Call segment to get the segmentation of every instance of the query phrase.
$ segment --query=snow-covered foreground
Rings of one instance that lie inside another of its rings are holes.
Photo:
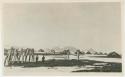
[[[5,67],[4,70],[4,75],[9,76],[13,76],[15,75],[18,76],[16,75],[21,76],[27,75],[30,76],[39,76],[46,75],[50,76],[55,75],[61,75],[61,76],[65,75],[63,76],[68,75],[73,75],[71,76],[80,75],[93,75],[91,76],[96,75],[103,75],[101,74],[107,75],[107,73],[103,72],[98,72],[100,73],[94,72],[79,72],[75,73],[77,72],[74,73],[70,71],[80,70],[87,69],[84,67],[79,67],[75,66],[73,67],[42,67],[28,68],[14,67]],[[123,74],[121,72],[115,73],[111,72],[113,73],[109,72],[111,73],[108,73],[108,75],[116,75],[114,76],[118,75],[118,76]]]
[[[76,73],[78,74],[74,73],[71,72],[73,71],[80,70],[85,70],[83,69],[88,70],[90,69],[91,71],[92,68],[86,68],[88,65],[84,66],[80,67],[76,66],[70,67],[72,66],[68,67],[32,67],[24,68],[17,66],[19,67],[4,67],[4,75],[57,75],[55,74],[60,75],[69,75],[72,73],[73,76],[73,74],[77,74],[76,75],[84,74],[85,76],[85,72],[79,73],[78,72]],[[109,58],[97,57],[93,57],[89,55],[83,55],[85,56],[80,56],[80,59],[84,59],[93,60],[100,61],[109,62],[122,63],[122,62],[121,58]],[[56,55],[58,56],[54,56],[50,55],[52,56],[45,56],[46,58],[46,60],[51,59],[65,59],[67,58],[66,55],[62,56]],[[70,59],[77,59],[77,56],[70,55]],[[43,55],[39,56],[39,61],[41,60],[42,56]],[[89,67],[91,67],[90,65]]]
[[[64,73],[70,73],[73,69],[77,69],[79,67],[42,67],[28,68],[14,67],[5,67],[4,70],[4,74],[7,75],[17,75],[15,74],[22,75],[46,75],[47,73],[51,74],[55,73],[56,74],[61,73],[59,74]]]

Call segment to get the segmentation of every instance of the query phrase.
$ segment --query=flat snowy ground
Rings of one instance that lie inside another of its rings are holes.
[[[4,70],[4,75],[8,76],[9,75],[16,75],[20,76],[23,75],[21,76],[26,75],[31,76],[35,75],[33,76],[46,75],[51,75],[49,76],[54,75],[74,75],[72,76],[77,75],[96,75],[94,74],[98,75],[102,75],[102,73],[104,73],[104,75],[116,75],[114,76],[119,75],[121,75],[121,72],[113,73],[111,73],[111,72],[107,74],[108,73],[101,72],[97,73],[98,72],[79,72],[75,73],[77,72],[73,73],[71,71],[75,70],[73,71],[78,70],[82,69],[80,70],[87,69],[83,67],[78,67],[74,66],[76,67],[42,67],[28,68],[14,67],[5,67]]]
[[[17,67],[4,67],[4,75],[48,75],[49,72],[49,75],[57,75],[55,74],[60,75],[65,75],[63,74],[67,75],[71,74],[71,71],[87,69],[87,68],[83,66],[81,67],[73,66],[75,67],[34,67],[30,68],[32,67],[27,68]],[[87,56],[80,56],[80,59],[84,59],[93,60],[100,61],[109,62],[122,63],[122,62],[121,58],[108,58],[96,57],[92,57],[85,55]],[[60,56],[52,57],[54,56],[46,56],[46,61],[48,59],[52,59],[52,58],[56,59],[62,59],[63,56],[62,55],[61,58],[60,57]],[[74,56],[70,55],[70,59],[77,59],[77,56]],[[41,60],[42,56],[41,57],[40,55],[39,60]],[[76,74],[76,73],[73,74],[75,74],[77,75],[78,74],[80,74],[78,73]]]
[[[80,67],[40,67],[36,68],[38,67],[32,68],[27,68],[13,67],[5,67],[4,70],[4,74],[7,75],[17,75],[15,74],[20,75],[47,75],[47,73],[51,74],[55,73],[53,74],[62,74],[60,73],[64,74],[62,73],[67,73],[67,74],[71,72],[71,71],[76,69]]]

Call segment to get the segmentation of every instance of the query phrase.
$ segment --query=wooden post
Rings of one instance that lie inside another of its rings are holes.
[[[69,61],[69,57],[70,53],[69,50],[67,50],[67,55]]]
[[[79,58],[80,54],[79,56],[80,50],[77,50],[77,57],[79,62]]]

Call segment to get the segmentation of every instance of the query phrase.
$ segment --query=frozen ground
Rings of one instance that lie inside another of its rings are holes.
[[[79,67],[41,67],[35,68],[37,67],[33,68],[28,68],[14,67],[5,67],[4,70],[4,74],[7,75],[17,75],[15,74],[21,75],[25,75],[23,74],[28,75],[44,75],[45,74],[46,76],[47,73],[51,74],[55,73],[56,74],[61,73],[59,74],[64,73],[70,73],[73,69],[77,69]]]
[[[90,70],[93,68],[86,68],[86,66],[78,67],[79,66],[75,66],[71,67],[30,67],[26,68],[18,67],[4,67],[4,75],[48,75],[49,72],[49,75],[57,75],[55,74],[60,75],[65,75],[63,74],[68,75],[72,72],[70,71],[81,70],[87,69],[87,70],[91,69]],[[94,60],[99,61],[110,62],[121,63],[122,62],[121,58],[109,58],[97,57],[93,57],[89,55],[83,55],[85,56],[80,56],[80,59],[82,59]],[[62,56],[57,55],[59,56],[54,56],[50,55],[52,56],[45,56],[46,58],[46,60],[51,59],[65,59],[68,57],[66,55]],[[77,56],[70,55],[70,59],[77,59]],[[41,60],[42,56],[39,56],[39,62]]]
[[[9,76],[12,75],[19,75],[17,76],[26,75],[31,76],[35,75],[36,76],[47,75],[51,76],[52,75],[74,75],[72,76],[77,75],[103,75],[101,74],[107,75],[107,72],[106,73],[102,72],[96,73],[98,72],[79,72],[75,73],[77,72],[73,73],[70,71],[80,70],[87,69],[84,67],[78,67],[74,66],[76,67],[42,67],[28,68],[14,67],[5,67],[4,70],[4,75],[8,76],[9,74]],[[108,75],[112,74],[110,75],[116,75],[114,76],[118,75],[121,75],[121,72],[117,72],[117,73],[110,72],[109,74],[108,72]]]

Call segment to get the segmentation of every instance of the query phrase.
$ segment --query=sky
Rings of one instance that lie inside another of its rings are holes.
[[[73,3],[7,3],[3,5],[3,42],[5,47],[10,46],[28,47],[39,48],[45,48],[60,47],[71,46],[82,49],[89,48],[111,51],[112,50],[121,51],[121,20],[120,3],[113,2],[111,3],[86,3],[83,2],[79,3],[75,2]]]

